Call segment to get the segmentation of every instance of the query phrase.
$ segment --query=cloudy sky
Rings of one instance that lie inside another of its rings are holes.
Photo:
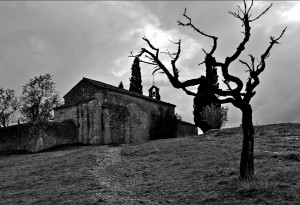
[[[194,24],[205,32],[219,37],[216,55],[217,60],[223,62],[226,57],[233,54],[243,37],[240,21],[227,12],[236,10],[241,1],[142,1],[100,1],[0,1],[0,87],[14,89],[19,96],[22,91],[22,86],[35,76],[47,73],[51,73],[62,98],[83,76],[117,86],[123,80],[124,87],[128,89],[131,72],[131,66],[133,59],[128,57],[131,51],[138,53],[142,47],[148,47],[142,39],[144,35],[157,47],[162,50],[171,49],[176,49],[169,40],[175,41],[182,40],[182,54],[178,62],[181,80],[198,77],[205,73],[204,65],[197,66],[205,58],[201,48],[208,50],[212,44],[211,40],[199,35],[186,27],[177,26],[177,20],[185,21],[182,15],[185,7]],[[278,36],[284,27],[288,26],[286,33],[281,40],[281,44],[275,46],[267,60],[266,70],[260,75],[261,82],[252,101],[254,113],[254,124],[264,124],[286,122],[300,122],[300,68],[299,64],[300,50],[300,2],[275,1],[268,13],[252,24],[252,35],[244,53],[239,59],[248,60],[248,53],[258,57],[262,54],[268,45],[270,35]],[[192,97],[186,95],[183,91],[172,88],[164,75],[159,74],[155,76],[155,84],[160,87],[162,100],[177,105],[176,110],[186,121],[193,122],[192,107]],[[147,91],[152,84],[152,67],[141,64],[144,95]],[[239,126],[241,121],[241,114],[239,110],[229,105],[229,121],[225,127]],[[241,77],[245,81],[247,77],[244,67],[239,63],[234,63],[230,69],[231,73]],[[253,8],[253,17],[272,2],[268,1],[256,1]],[[165,59],[168,66],[170,62]]]

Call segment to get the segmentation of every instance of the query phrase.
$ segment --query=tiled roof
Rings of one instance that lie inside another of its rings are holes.
[[[100,88],[109,90],[113,90],[119,92],[123,89],[121,89],[119,88],[105,83],[98,81],[83,77],[82,81],[83,80],[86,81],[95,85]],[[128,90],[127,92],[129,92]]]

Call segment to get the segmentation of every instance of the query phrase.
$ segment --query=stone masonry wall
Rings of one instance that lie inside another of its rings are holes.
[[[26,124],[16,125],[4,128],[0,128],[0,152],[11,151],[19,151],[36,152],[47,149],[53,147],[57,145],[69,144],[73,144],[78,143],[77,138],[78,133],[77,131],[77,127],[74,123],[69,121],[70,122],[43,122],[35,124],[30,123]]]
[[[70,92],[64,96],[65,104],[68,105],[74,102],[86,99],[88,99],[94,96],[97,92],[97,88],[89,83],[84,81],[80,81],[77,85],[72,88],[71,92]]]
[[[151,120],[150,115],[154,113],[159,115],[162,112],[169,112],[174,114],[174,106],[170,106],[167,104],[157,103],[121,93],[102,91],[95,95],[96,99],[72,106],[68,106],[57,109],[55,109],[55,121],[59,121],[71,119],[79,126],[79,132],[78,141],[85,144],[99,144],[122,143],[140,142],[149,140],[149,134],[151,127]]]
[[[130,113],[127,107],[107,103],[102,106],[103,110],[103,121],[102,119],[103,124],[105,140],[105,142],[109,144],[112,143],[117,144],[126,143],[130,143],[131,139],[130,133],[131,129],[130,122],[129,124]]]
[[[192,124],[187,122],[182,121],[178,124],[177,133],[177,137],[185,137],[187,136],[198,135],[198,131],[196,126]]]
[[[149,116],[138,107],[135,103],[131,103],[126,106],[122,106],[113,104],[103,104],[103,111],[104,135],[107,143],[112,143],[116,144],[123,143],[127,143],[144,142],[149,140],[149,120],[150,120]]]
[[[102,126],[102,101],[96,100],[92,100],[87,102],[86,102],[72,106],[63,108],[62,109],[54,110],[55,121],[59,122],[71,119],[78,127],[78,142],[85,144],[105,144],[105,139],[102,137],[104,136]]]

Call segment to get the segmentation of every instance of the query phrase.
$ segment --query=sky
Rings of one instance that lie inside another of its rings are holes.
[[[199,77],[205,74],[205,69],[204,65],[197,66],[205,57],[202,48],[208,50],[212,44],[211,40],[200,35],[187,27],[178,26],[177,21],[187,22],[182,15],[185,7],[195,26],[207,33],[218,37],[218,46],[215,57],[219,62],[224,62],[225,58],[232,55],[243,38],[241,21],[230,15],[227,11],[237,11],[237,5],[242,5],[242,1],[0,1],[0,87],[14,89],[19,97],[22,92],[22,88],[32,77],[50,73],[62,98],[70,89],[84,77],[93,79],[117,86],[122,81],[125,89],[129,89],[129,81],[133,59],[129,57],[131,51],[136,55],[143,47],[148,48],[142,37],[146,36],[152,43],[162,51],[176,51],[176,46],[169,41],[182,41],[182,52],[178,62],[179,74],[182,81]],[[263,53],[269,44],[271,36],[278,36],[284,28],[288,27],[286,32],[279,44],[274,46],[268,59],[265,71],[260,76],[260,83],[256,89],[256,94],[251,101],[254,125],[288,122],[300,122],[300,68],[299,64],[300,50],[300,1],[275,1],[270,10],[258,20],[252,23],[251,36],[245,50],[239,59],[249,61],[248,53],[258,57]],[[193,97],[186,95],[184,91],[173,88],[164,74],[156,74],[154,78],[156,86],[160,88],[162,100],[176,105],[176,113],[182,116],[183,120],[193,123]],[[153,84],[152,67],[141,63],[142,82],[144,95],[148,95],[148,90]],[[223,105],[229,107],[228,120],[225,127],[235,127],[241,125],[241,111],[231,105]],[[235,62],[229,69],[230,73],[239,77],[245,82],[247,78],[246,68],[240,62]],[[255,1],[253,8],[253,17],[257,15],[269,5],[272,1]],[[166,66],[170,66],[170,59],[160,54]]]

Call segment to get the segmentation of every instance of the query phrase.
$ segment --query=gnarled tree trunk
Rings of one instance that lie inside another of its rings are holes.
[[[251,105],[247,104],[242,110],[242,117],[243,137],[243,141],[241,157],[240,166],[240,179],[245,180],[250,180],[253,178],[254,174],[254,129],[252,121],[252,110]]]

